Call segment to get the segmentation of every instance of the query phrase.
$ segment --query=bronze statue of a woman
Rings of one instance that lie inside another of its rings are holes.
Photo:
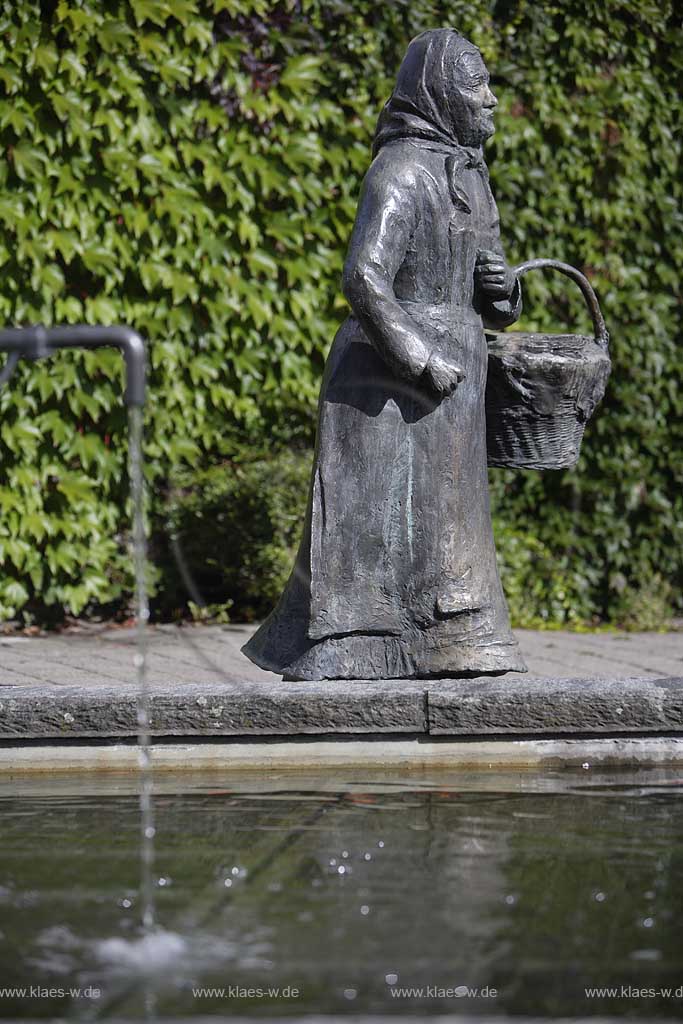
[[[448,677],[527,670],[513,635],[497,569],[489,506],[485,412],[487,349],[484,328],[502,329],[516,320],[521,308],[520,286],[502,254],[497,211],[481,149],[493,132],[494,96],[480,51],[455,30],[426,31],[410,43],[392,95],[380,115],[344,271],[344,290],[353,311],[334,339],[322,383],[317,440],[305,528],[295,567],[278,605],[243,650],[252,661],[289,679]]]

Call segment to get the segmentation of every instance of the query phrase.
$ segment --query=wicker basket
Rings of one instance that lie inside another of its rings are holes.
[[[534,259],[519,265],[514,272],[520,277],[532,269],[546,267],[558,270],[576,281],[581,289],[593,319],[595,338],[569,334],[555,335],[514,332],[487,335],[489,350],[486,404],[488,465],[492,466],[531,469],[564,469],[576,465],[586,423],[604,394],[611,367],[608,351],[608,335],[595,293],[585,276],[569,265],[551,259]]]

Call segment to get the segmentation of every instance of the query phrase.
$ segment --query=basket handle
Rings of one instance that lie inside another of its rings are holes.
[[[512,268],[515,275],[519,278],[531,270],[539,268],[548,268],[557,270],[574,280],[580,287],[592,318],[595,335],[595,340],[599,347],[607,351],[609,344],[609,336],[596,294],[588,279],[578,270],[570,265],[554,259],[539,258],[526,261]]]

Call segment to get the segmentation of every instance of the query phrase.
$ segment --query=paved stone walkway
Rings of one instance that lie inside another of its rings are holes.
[[[609,678],[635,676],[642,677],[683,676],[683,632],[657,633],[610,633],[586,634],[565,632],[520,630],[517,635],[532,676],[564,678],[571,677]],[[81,685],[129,683],[134,679],[135,632],[128,629],[107,628],[35,638],[0,636],[0,685]],[[279,682],[279,677],[258,669],[240,653],[240,649],[255,627],[241,625],[221,626],[163,626],[149,628],[148,664],[150,685],[202,682]]]

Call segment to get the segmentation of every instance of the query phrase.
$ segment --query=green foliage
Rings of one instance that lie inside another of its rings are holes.
[[[26,0],[1,6],[0,128],[6,159],[0,166],[0,320],[6,323],[130,323],[149,339],[152,397],[147,414],[147,463],[160,520],[170,484],[187,468],[231,460],[243,444],[311,444],[323,357],[346,307],[339,293],[340,272],[375,121],[409,39],[423,28],[453,24],[482,46],[499,98],[498,131],[487,152],[510,260],[551,255],[585,268],[599,292],[613,340],[614,371],[605,402],[588,430],[578,469],[561,473],[491,473],[501,556],[518,607],[554,620],[618,615],[622,598],[659,573],[680,606],[683,568],[683,409],[680,336],[683,204],[680,174],[680,94],[683,35],[672,0],[615,0],[537,4],[527,0],[394,0],[281,0]],[[80,612],[129,595],[126,447],[119,357],[107,352],[65,355],[21,369],[0,395],[0,618]],[[527,277],[525,328],[589,327],[586,312],[563,278]],[[264,562],[261,591],[239,599],[258,615],[278,587],[267,588]],[[276,540],[271,567],[290,544]],[[176,602],[160,594],[160,608]]]
[[[496,531],[498,562],[513,626],[537,628],[560,623],[578,626],[590,619],[593,612],[592,596],[583,574],[584,566],[574,564],[573,552],[569,551],[560,555],[532,534],[509,528]]]
[[[229,462],[199,471],[185,470],[175,480],[156,522],[155,543],[158,563],[165,568],[154,611],[166,617],[184,615],[188,608],[194,619],[227,621],[228,617],[249,621],[263,617],[273,607],[291,570],[303,523],[311,464],[310,455],[284,451],[276,455]]]
[[[643,581],[639,585],[629,586],[624,579],[615,579],[615,588],[619,594],[612,611],[613,618],[617,625],[626,630],[655,630],[666,628],[671,622],[673,593],[671,585],[659,573],[655,573],[652,577]]]

